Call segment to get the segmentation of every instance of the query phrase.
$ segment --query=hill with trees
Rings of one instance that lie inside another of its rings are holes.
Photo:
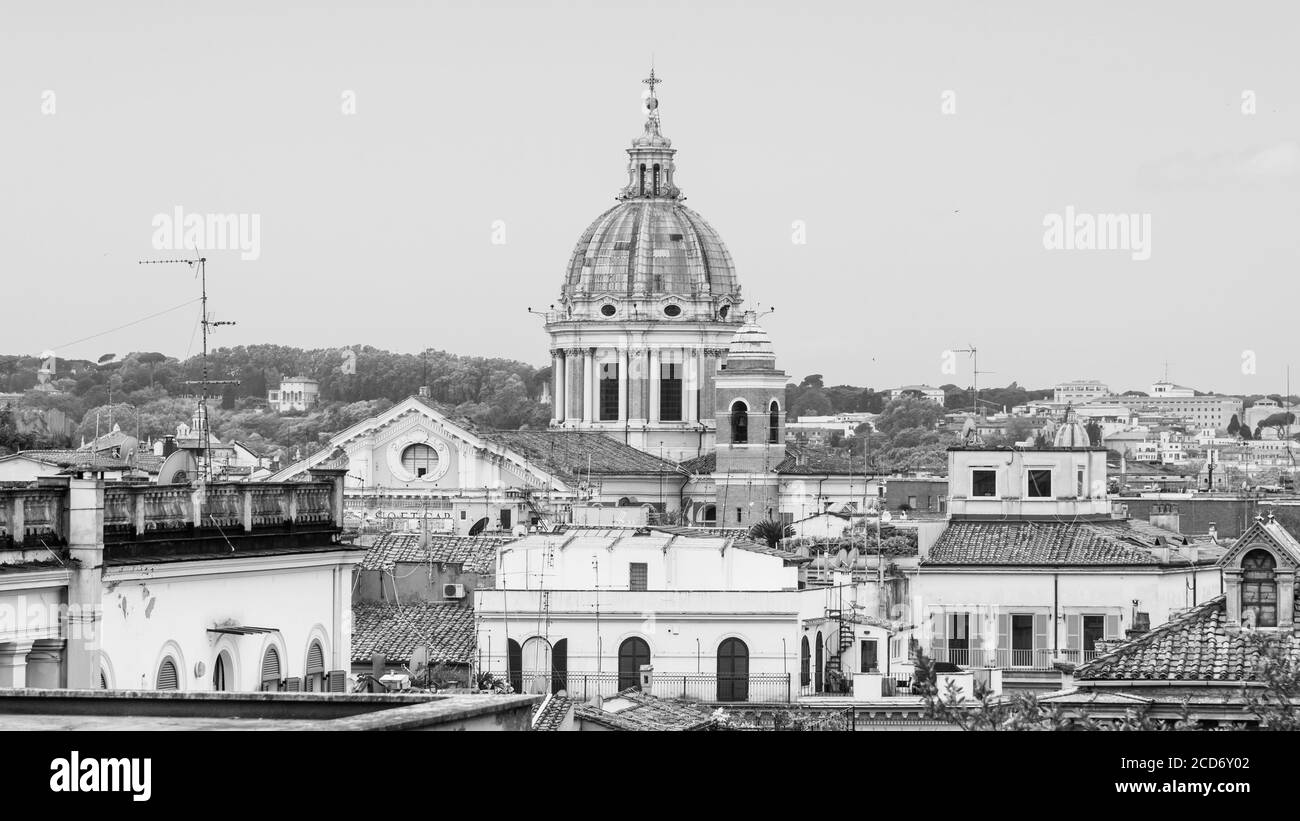
[[[514,360],[466,356],[431,349],[419,354],[396,353],[364,345],[342,349],[306,349],[277,345],[254,345],[215,349],[207,359],[208,379],[236,382],[210,391],[221,395],[209,399],[211,429],[223,442],[235,437],[255,449],[291,458],[296,449],[309,450],[333,433],[383,410],[427,385],[431,399],[486,429],[542,428],[550,421],[550,407],[538,401],[551,373]],[[21,396],[0,402],[0,450],[71,446],[110,430],[113,424],[144,439],[174,433],[177,425],[192,419],[205,369],[201,356],[182,360],[156,352],[135,352],[121,357],[108,353],[96,360],[59,360],[48,390],[37,390],[42,359],[24,355],[0,356],[0,392]],[[307,413],[282,414],[266,408],[266,393],[286,377],[307,376],[320,382],[320,402]],[[41,417],[56,410],[74,422],[72,435],[42,429]]]

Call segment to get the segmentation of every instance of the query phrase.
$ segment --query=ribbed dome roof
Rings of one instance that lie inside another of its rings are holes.
[[[598,217],[587,229],[577,243],[569,264],[562,296],[569,298],[606,293],[653,298],[672,295],[739,298],[739,289],[731,256],[715,230],[698,214],[675,199],[663,198],[626,199]]]

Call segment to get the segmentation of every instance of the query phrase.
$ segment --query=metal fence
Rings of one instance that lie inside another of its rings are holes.
[[[946,662],[966,668],[992,668],[1038,670],[1052,670],[1054,661],[1069,661],[1077,664],[1093,660],[1099,654],[1094,650],[1078,650],[1042,648],[1032,649],[989,648],[932,648],[927,653],[933,661]]]
[[[787,703],[792,700],[792,683],[790,674],[718,674],[653,672],[649,687],[642,688],[639,674],[620,673],[616,671],[586,672],[536,672],[524,671],[519,673],[495,673],[499,678],[510,683],[517,692],[532,693],[566,692],[569,697],[584,700],[597,696],[610,697],[628,688],[635,688],[662,698],[707,702],[766,702]]]

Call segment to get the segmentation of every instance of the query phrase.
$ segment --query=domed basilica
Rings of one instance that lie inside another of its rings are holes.
[[[715,441],[715,377],[725,360],[727,346],[742,324],[742,298],[732,259],[719,234],[696,212],[686,206],[676,179],[675,150],[661,131],[656,77],[650,73],[644,130],[628,147],[627,182],[616,195],[616,204],[597,217],[582,234],[571,256],[558,303],[546,317],[553,364],[554,427],[565,429],[599,430],[646,452],[676,461],[700,456],[713,449]]]

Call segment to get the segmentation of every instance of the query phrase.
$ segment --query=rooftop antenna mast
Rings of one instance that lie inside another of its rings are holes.
[[[209,385],[220,385],[239,384],[239,380],[209,380],[208,337],[212,328],[235,325],[235,321],[215,321],[207,310],[206,273],[206,257],[197,257],[193,259],[140,260],[138,264],[185,264],[195,270],[196,276],[200,279],[201,291],[202,358],[202,379],[197,382],[188,380],[185,384],[199,384],[201,388],[197,409],[200,426],[200,453],[198,457],[201,478],[204,483],[210,482],[212,478],[210,428],[207,402]]]
[[[971,355],[973,367],[972,376],[973,381],[972,394],[972,405],[974,416],[979,417],[978,377],[981,372],[978,368],[978,352],[975,346],[971,345],[967,348],[961,349],[954,349],[953,353],[965,352]]]

